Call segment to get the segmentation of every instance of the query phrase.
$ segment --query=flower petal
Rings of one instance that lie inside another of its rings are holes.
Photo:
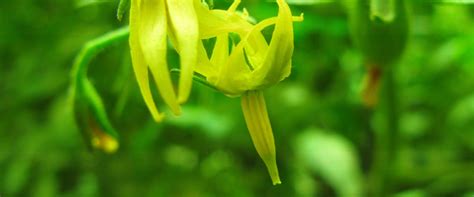
[[[212,55],[210,60],[213,65],[217,66],[221,66],[225,65],[228,59],[229,55],[229,41],[228,34],[227,33],[217,36],[215,45],[213,50]]]
[[[291,58],[293,51],[293,21],[290,9],[287,3],[283,0],[277,0],[279,8],[279,12],[277,18],[274,31],[272,37],[268,50],[262,65],[258,68],[255,71],[256,80],[263,84],[273,84],[277,83],[285,78],[290,75],[291,67]]]
[[[199,43],[198,54],[198,62],[196,66],[195,71],[200,74],[207,78],[207,77],[216,75],[216,72],[214,66],[213,66],[208,58],[208,56],[205,48],[202,42]]]
[[[197,16],[194,7],[193,0],[167,0],[168,15],[171,23],[170,25],[172,34],[176,37],[175,47],[180,55],[181,67],[181,73],[179,83],[178,99],[180,103],[184,103],[188,98],[191,90],[193,73],[194,73],[194,68],[197,62],[198,58],[199,31]]]
[[[168,68],[166,55],[167,51],[167,41],[166,37],[167,29],[166,5],[164,0],[142,0],[139,9],[140,18],[139,23],[139,41],[145,60],[147,63],[154,78],[160,94],[164,101],[171,109],[175,115],[180,115],[181,110],[176,98]]]
[[[202,39],[206,39],[210,38],[215,37],[224,33],[238,33],[242,37],[246,35],[252,28],[252,25],[242,16],[237,13],[232,11],[222,10],[209,10],[207,7],[203,6],[199,0],[195,0],[195,7],[199,23],[200,37]],[[238,3],[234,2],[230,9],[230,10],[235,9]]]
[[[245,57],[243,48],[245,44],[241,41],[232,51],[225,65],[219,66],[218,76],[214,78],[208,78],[209,83],[210,83],[216,87],[228,96],[238,96],[247,90],[249,90],[249,79],[251,72],[250,68],[247,64]]]
[[[247,125],[250,134],[255,147],[259,155],[265,163],[274,185],[281,183],[276,162],[276,153],[274,139],[270,122],[268,116],[265,102],[264,97],[262,91],[249,91],[242,95],[241,103],[243,112]]]
[[[139,6],[136,0],[132,0],[130,11],[130,36],[129,40],[133,69],[142,95],[147,106],[155,121],[159,122],[163,120],[164,115],[158,112],[158,111],[152,96],[149,84],[148,71],[147,65],[144,59],[142,50],[138,40],[139,32],[139,17],[138,8]]]

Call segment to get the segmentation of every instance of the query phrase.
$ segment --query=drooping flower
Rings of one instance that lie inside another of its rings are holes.
[[[228,10],[210,9],[199,0],[132,0],[130,14],[130,45],[133,65],[142,95],[155,120],[159,121],[164,117],[156,108],[149,86],[148,69],[150,70],[162,98],[175,114],[180,114],[180,108],[179,104],[185,102],[189,94],[193,73],[196,72],[205,77],[208,83],[225,94],[232,97],[241,96],[243,113],[253,142],[258,153],[266,165],[274,184],[281,184],[276,163],[276,154],[273,134],[267,111],[262,90],[276,84],[289,76],[291,69],[291,59],[293,51],[293,21],[301,21],[303,16],[293,17],[287,3],[283,0],[276,0],[279,8],[278,16],[267,19],[255,24],[249,22],[249,13],[244,9],[242,13],[236,11],[241,0],[235,0]],[[174,91],[166,61],[167,43],[168,37],[180,56],[181,70],[178,95]],[[216,42],[212,50],[212,54],[208,56],[204,45],[201,40],[215,38]],[[261,30],[274,24],[274,29],[270,43],[265,40]],[[235,43],[229,41],[231,33],[239,36],[240,41]]]
[[[130,11],[130,46],[133,66],[138,83],[146,104],[155,120],[158,121],[162,120],[163,114],[158,111],[154,102],[149,85],[148,70],[150,70],[160,94],[165,103],[168,105],[174,114],[179,115],[181,111],[179,104],[186,101],[190,93],[194,68],[197,62],[197,53],[199,38],[199,32],[198,23],[193,0],[132,0]],[[167,37],[174,41],[174,46],[180,54],[181,72],[179,83],[178,93],[175,92],[171,79],[166,59],[167,53]]]
[[[267,19],[255,25],[253,25],[246,21],[242,15],[239,19],[236,18],[240,15],[227,13],[227,19],[226,23],[217,23],[222,31],[201,29],[205,34],[214,35],[217,39],[211,58],[209,62],[205,62],[205,57],[204,50],[200,50],[200,60],[204,61],[200,61],[196,69],[197,72],[207,77],[209,82],[225,93],[231,96],[238,96],[249,90],[254,90],[263,89],[279,82],[289,76],[291,68],[291,58],[293,51],[293,21],[300,21],[303,17],[292,17],[291,12],[287,4],[282,0],[278,0],[279,10],[278,16]],[[233,45],[232,53],[228,53],[228,33],[236,33],[240,35],[241,40],[237,45]],[[276,25],[269,45],[265,40],[261,32],[265,28],[272,25]],[[216,18],[207,21],[219,21]],[[207,18],[216,17],[207,15]]]
[[[274,184],[281,184],[278,173],[274,140],[271,125],[269,120],[262,90],[279,82],[289,76],[291,69],[291,59],[293,51],[293,21],[302,21],[302,16],[293,18],[289,7],[284,0],[277,0],[279,8],[278,16],[264,20],[254,26],[246,20],[248,13],[241,15],[234,12],[240,1],[234,1],[228,12],[198,9],[198,17],[205,17],[199,19],[201,38],[207,38],[216,37],[216,42],[209,60],[202,44],[199,53],[199,62],[195,71],[206,77],[208,82],[230,97],[241,96],[243,113],[254,145],[258,153],[266,165]],[[265,28],[271,25],[275,26],[270,43],[266,41],[261,32]],[[229,33],[239,34],[240,42],[231,44],[231,50],[229,54]]]

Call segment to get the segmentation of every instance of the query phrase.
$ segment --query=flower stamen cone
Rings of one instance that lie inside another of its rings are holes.
[[[265,103],[264,96],[262,91],[248,91],[242,95],[241,102],[243,112],[248,129],[255,147],[259,155],[264,162],[267,168],[271,178],[274,185],[281,183],[276,162],[276,153],[274,139],[272,130]]]
[[[277,17],[274,31],[272,35],[272,39],[270,43],[262,65],[256,69],[254,76],[255,75],[258,81],[263,84],[275,84],[279,82],[285,78],[289,76],[291,68],[291,57],[293,53],[293,21],[290,9],[287,3],[284,2],[284,0],[276,0],[279,7],[279,11]]]

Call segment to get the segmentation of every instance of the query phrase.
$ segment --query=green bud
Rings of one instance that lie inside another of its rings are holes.
[[[118,134],[112,126],[107,116],[102,100],[90,82],[85,78],[77,81],[74,92],[74,116],[77,124],[89,148],[100,149],[108,153],[112,153],[116,151],[119,145],[117,140],[118,138]]]
[[[93,57],[103,49],[111,45],[121,41],[125,41],[129,34],[128,26],[106,34],[89,42],[85,45],[77,56],[74,62],[71,78],[72,95],[74,103],[73,104],[73,109],[76,122],[85,140],[90,148],[102,149],[104,151],[108,153],[114,153],[118,148],[118,134],[112,126],[109,120],[101,98],[92,84],[87,77],[87,72],[89,64]]]
[[[354,42],[361,51],[366,61],[367,65],[381,67],[392,64],[400,57],[406,45],[408,30],[408,25],[404,0],[351,0],[348,8],[351,26],[351,31]]]

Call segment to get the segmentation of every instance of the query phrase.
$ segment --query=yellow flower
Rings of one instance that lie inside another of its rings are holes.
[[[273,184],[281,184],[278,173],[274,140],[262,90],[279,82],[289,76],[291,69],[291,59],[293,51],[293,21],[302,21],[303,17],[293,17],[287,3],[283,0],[276,0],[279,8],[278,16],[267,19],[252,25],[248,12],[244,9],[242,13],[236,11],[241,0],[235,0],[228,10],[211,10],[199,0],[132,0],[130,15],[130,43],[133,65],[140,89],[145,101],[155,120],[160,121],[164,116],[157,110],[149,88],[148,69],[150,70],[162,98],[175,114],[180,114],[180,104],[185,102],[190,92],[193,73],[196,72],[205,77],[208,83],[230,97],[242,96],[242,109],[253,142],[258,153],[263,160],[270,174]],[[180,56],[181,70],[178,95],[175,92],[170,78],[166,58],[167,44],[168,37]],[[217,38],[210,57],[206,54],[206,50],[201,40]],[[261,31],[271,25],[275,25],[270,44],[266,41]],[[241,40],[237,43],[229,43],[229,34],[237,34]]]
[[[215,10],[197,9],[199,21],[201,39],[216,37],[216,42],[210,59],[208,59],[203,44],[200,45],[198,64],[195,71],[206,77],[207,81],[228,96],[242,96],[242,109],[254,146],[266,165],[274,184],[281,184],[278,173],[274,140],[262,90],[279,82],[289,76],[291,69],[291,58],[293,51],[293,21],[301,21],[303,16],[293,17],[287,3],[282,0],[277,0],[279,8],[278,16],[267,19],[255,25],[248,22],[248,14],[245,9],[243,15],[234,12],[240,1],[235,1],[228,11]],[[265,28],[274,24],[275,26],[271,41],[267,43],[261,32]],[[237,45],[233,44],[229,55],[229,33],[237,33],[241,40]]]
[[[250,24],[245,18],[245,14],[241,15],[237,14],[233,9],[239,1],[235,1],[233,5],[227,12],[210,10],[210,13],[216,14],[203,14],[201,10],[198,10],[199,24],[208,28],[200,28],[201,38],[206,38],[217,37],[217,39],[210,61],[205,61],[207,56],[203,50],[200,50],[200,56],[196,71],[206,77],[210,83],[225,93],[230,96],[238,96],[249,90],[255,90],[262,89],[275,84],[289,76],[291,67],[291,58],[293,50],[293,21],[301,21],[303,17],[292,17],[291,12],[287,4],[282,0],[278,0],[279,10],[278,16],[267,19],[255,25]],[[232,44],[232,53],[228,53],[228,33],[236,33],[240,36],[241,40],[237,45]],[[275,27],[270,44],[266,42],[261,32],[265,28],[274,24]]]
[[[175,115],[179,115],[181,111],[179,103],[184,103],[187,99],[191,89],[193,72],[197,61],[197,52],[199,40],[199,31],[197,18],[194,6],[193,0],[132,0],[130,12],[130,46],[133,66],[138,83],[146,104],[155,120],[158,121],[162,120],[163,116],[157,109],[149,87],[148,70],[149,69],[155,81],[161,96],[164,101],[171,109]],[[174,46],[180,54],[181,72],[179,83],[178,94],[176,94],[170,77],[166,59],[167,49],[167,40],[168,36],[173,42]]]

